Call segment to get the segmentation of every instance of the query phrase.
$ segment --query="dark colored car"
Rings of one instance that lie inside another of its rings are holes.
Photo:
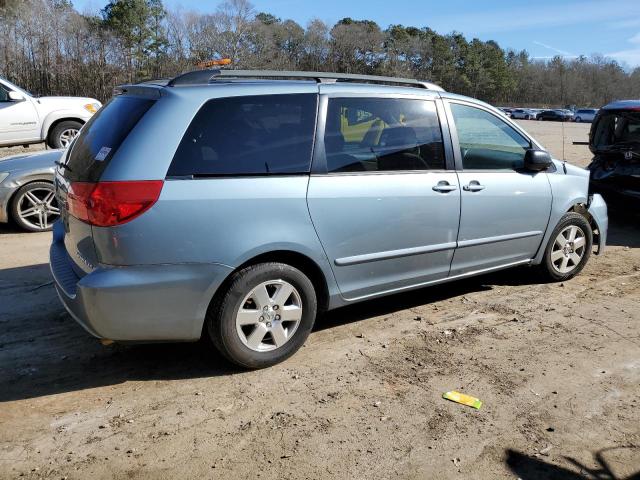
[[[589,139],[589,148],[595,156],[588,168],[591,172],[591,190],[604,193],[610,199],[630,198],[640,200],[640,100],[626,100],[611,103],[603,107],[596,116],[591,127]]]
[[[538,120],[555,121],[572,121],[573,116],[570,112],[563,110],[558,109],[554,110],[546,110],[541,112],[537,117]]]

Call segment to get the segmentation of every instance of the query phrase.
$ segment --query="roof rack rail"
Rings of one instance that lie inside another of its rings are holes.
[[[326,72],[288,71],[260,70],[236,70],[208,69],[188,72],[178,76],[169,81],[167,86],[191,85],[206,84],[212,83],[219,79],[247,78],[264,79],[302,79],[313,80],[319,83],[333,83],[343,81],[404,85],[444,92],[443,88],[433,83],[414,79],[371,75],[345,74]]]

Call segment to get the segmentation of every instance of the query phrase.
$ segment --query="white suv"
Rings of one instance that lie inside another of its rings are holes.
[[[78,97],[36,97],[0,77],[0,146],[26,145],[46,141],[51,148],[66,148],[82,126],[102,105],[97,99]]]

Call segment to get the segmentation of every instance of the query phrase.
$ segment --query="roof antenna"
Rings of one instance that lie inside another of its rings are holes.
[[[566,164],[565,147],[565,121],[563,118],[561,122],[562,124],[562,156],[563,168],[565,175],[567,172]]]

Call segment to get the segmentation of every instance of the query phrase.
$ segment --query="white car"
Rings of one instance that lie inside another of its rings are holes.
[[[92,98],[74,97],[37,97],[0,77],[0,146],[28,145],[34,143],[46,142],[52,148],[66,148],[81,128],[102,105],[98,100]]]

